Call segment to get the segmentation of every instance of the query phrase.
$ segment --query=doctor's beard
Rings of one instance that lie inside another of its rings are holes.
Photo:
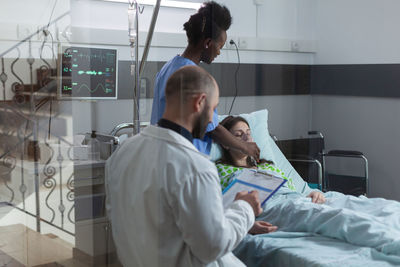
[[[205,134],[208,123],[209,123],[208,116],[207,112],[209,108],[207,104],[200,114],[197,118],[195,122],[192,134],[194,138],[203,139]]]

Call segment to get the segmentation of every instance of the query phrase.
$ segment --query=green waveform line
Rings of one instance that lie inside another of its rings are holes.
[[[94,88],[96,89],[91,90],[86,84],[82,84],[77,90],[77,92],[81,92],[80,91],[83,87],[87,88],[90,93],[94,93],[95,92],[100,88],[98,87],[102,87],[102,90],[106,93],[112,93],[113,90],[108,88],[106,88],[100,83]]]
[[[89,75],[94,75],[94,76],[98,75],[102,75],[105,74],[101,71],[98,72],[94,71],[86,71],[80,70],[79,72],[78,70],[78,75],[86,74]]]

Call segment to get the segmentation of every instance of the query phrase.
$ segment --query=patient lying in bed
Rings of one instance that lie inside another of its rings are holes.
[[[334,192],[323,193],[317,190],[305,195],[297,192],[291,177],[286,177],[284,173],[270,162],[264,159],[254,166],[249,158],[239,151],[233,151],[223,148],[223,156],[217,163],[217,167],[221,180],[221,185],[223,189],[234,179],[237,172],[244,168],[257,168],[288,180],[285,187],[281,188],[275,195],[264,204],[264,212],[256,220],[267,221],[278,226],[280,231],[293,232],[309,232],[341,240],[356,245],[375,248],[382,253],[400,256],[400,203],[379,198],[371,199],[362,196],[360,197],[346,196],[340,193]],[[234,136],[248,142],[252,141],[249,125],[243,118],[228,116],[220,124],[229,130]],[[258,228],[256,223],[253,228]]]

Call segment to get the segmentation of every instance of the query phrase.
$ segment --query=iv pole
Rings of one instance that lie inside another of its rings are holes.
[[[128,14],[129,24],[129,36],[131,51],[131,58],[133,55],[133,48],[135,49],[134,54],[135,62],[134,66],[135,78],[134,92],[133,101],[134,99],[133,108],[133,118],[134,134],[138,134],[140,131],[140,119],[139,114],[140,110],[139,106],[140,96],[140,77],[143,71],[145,62],[147,58],[156,22],[158,15],[161,0],[157,0],[156,4],[155,4],[151,21],[142,58],[141,63],[139,68],[139,23],[138,19],[140,11],[137,1],[133,0],[133,2],[129,2]],[[131,13],[134,9],[134,29],[133,28],[132,22],[133,24],[132,18],[133,14]],[[133,30],[134,30],[136,32],[132,33]],[[132,71],[133,66],[131,66]]]
[[[136,98],[136,101],[134,100],[134,114],[133,112],[134,117],[133,120],[135,128],[134,129],[134,134],[138,134],[140,131],[140,115],[139,117],[140,109],[139,111],[140,85],[139,64],[139,24],[138,26],[139,7],[136,1],[134,1],[136,14],[135,19],[136,42],[135,49],[135,84],[136,82],[134,89],[134,99]]]
[[[131,58],[135,60],[134,65],[132,61],[131,70],[132,75],[134,71],[134,84],[133,89],[134,87],[133,96],[133,122],[134,134],[138,134],[140,131],[139,108],[139,67],[139,37],[139,24],[138,26],[139,7],[137,1],[133,0],[133,2],[129,1],[128,14],[128,26],[129,24],[128,33],[130,46]]]
[[[138,22],[138,14],[141,12],[137,3],[136,0],[129,0],[128,16],[129,28],[129,32],[128,32],[131,51],[131,59],[135,58],[135,65],[132,60],[131,70],[131,74],[135,73],[135,80],[133,94],[133,123],[122,123],[114,127],[110,134],[115,137],[119,131],[123,129],[129,128],[133,128],[133,134],[138,134],[140,131],[139,102],[140,94],[140,77],[144,69],[145,62],[146,62],[157,18],[160,7],[161,0],[157,0],[154,8],[152,17],[147,36],[141,63],[139,69],[138,52],[139,48],[138,37],[139,33]]]

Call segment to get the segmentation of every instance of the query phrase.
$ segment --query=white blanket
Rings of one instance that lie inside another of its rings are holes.
[[[356,197],[334,192],[329,192],[324,194],[327,200],[325,204],[315,204],[311,202],[311,198],[307,198],[297,193],[280,194],[276,195],[264,204],[264,213],[260,215],[257,219],[267,221],[279,227],[279,231],[292,232],[302,232],[315,233],[327,237],[339,239],[354,245],[373,248],[387,255],[400,256],[400,202],[377,198]]]

